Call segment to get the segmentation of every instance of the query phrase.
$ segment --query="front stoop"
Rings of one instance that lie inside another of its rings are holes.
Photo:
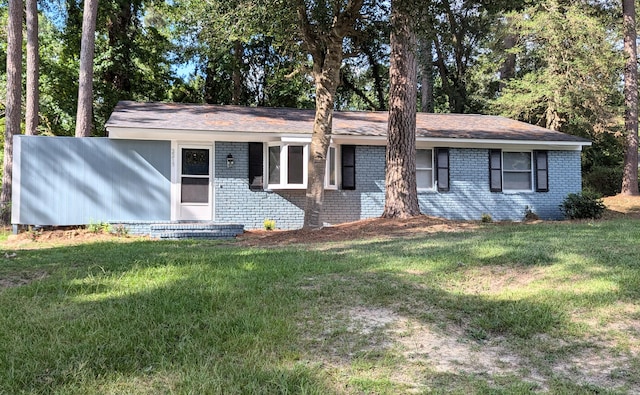
[[[192,239],[228,239],[236,237],[244,232],[244,225],[236,224],[224,224],[208,222],[183,222],[181,223],[158,223],[150,225],[150,237],[165,240]]]

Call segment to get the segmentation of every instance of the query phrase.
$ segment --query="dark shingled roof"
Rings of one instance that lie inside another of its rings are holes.
[[[117,104],[105,127],[175,130],[180,131],[242,132],[290,134],[311,134],[315,111],[299,109],[185,104],[179,103],[146,103],[123,101]],[[589,140],[525,123],[498,116],[455,114],[439,114],[417,113],[417,137],[441,139],[477,139],[589,143]],[[336,112],[334,114],[333,135],[370,136],[386,136],[388,112]]]

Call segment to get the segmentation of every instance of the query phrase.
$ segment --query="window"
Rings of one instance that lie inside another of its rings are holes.
[[[491,192],[502,192],[502,159],[501,150],[493,149],[489,151],[489,167],[490,189]]]
[[[422,190],[433,189],[433,151],[430,149],[416,149],[416,174],[417,186],[418,190]]]
[[[284,144],[280,145],[270,145],[268,148],[268,185],[270,189],[302,189],[306,188],[308,152],[308,145],[298,144]]]
[[[268,158],[269,162],[268,171],[268,181],[270,185],[280,185],[280,176],[281,172],[280,165],[281,157],[280,153],[281,147],[279,146],[270,146],[268,150],[269,152]]]
[[[548,156],[547,151],[523,152],[504,152],[500,150],[489,150],[490,190],[494,192],[507,191],[533,191],[535,181],[535,190],[539,192],[548,192]]]
[[[337,160],[336,147],[330,146],[328,151],[326,160],[327,162],[325,184],[325,189],[337,189]]]
[[[303,172],[305,166],[304,159],[304,146],[296,145],[290,145],[286,147],[287,151],[287,184],[293,185],[294,184],[298,184],[300,185],[305,184],[305,176],[306,172]]]
[[[503,152],[503,190],[528,191],[532,190],[532,157],[531,152]]]
[[[308,154],[308,144],[277,144],[269,145],[266,151],[268,159],[267,167],[268,171],[264,176],[264,163],[263,159],[265,152],[262,143],[249,143],[249,189],[260,190],[264,187],[263,179],[266,175],[269,189],[299,189],[306,188]],[[327,153],[326,164],[325,189],[337,189],[338,175],[337,148],[331,145]],[[285,165],[287,170],[282,171]]]

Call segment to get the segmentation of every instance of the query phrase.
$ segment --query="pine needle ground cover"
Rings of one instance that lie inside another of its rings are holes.
[[[222,393],[226,394],[429,393],[640,393],[640,226],[636,220],[619,219],[591,223],[488,224],[455,232],[432,233],[393,240],[373,239],[280,247],[246,247],[220,242],[163,242],[129,239],[61,246],[43,244],[37,249],[2,250],[0,257],[0,394],[40,393],[69,394]]]

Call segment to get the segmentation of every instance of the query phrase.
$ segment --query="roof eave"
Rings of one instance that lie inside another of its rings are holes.
[[[180,130],[124,127],[107,125],[107,129],[110,139],[150,140],[210,141],[266,142],[278,141],[284,138],[292,138],[311,139],[311,134],[307,132],[291,133],[252,132],[198,130]],[[445,146],[455,148],[494,148],[507,147],[515,149],[520,148],[536,149],[579,150],[586,146],[592,146],[590,141],[560,141],[497,139],[448,138],[434,137],[416,137],[418,145],[439,146]],[[333,134],[332,138],[334,142],[341,144],[370,145],[386,145],[387,141],[386,136],[372,135]]]

